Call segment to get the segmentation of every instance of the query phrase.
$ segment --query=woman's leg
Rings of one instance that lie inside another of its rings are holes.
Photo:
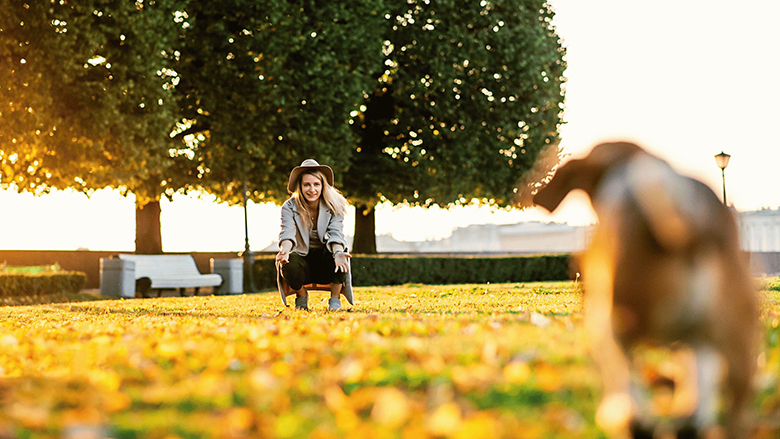
[[[282,265],[282,276],[293,291],[300,297],[307,297],[308,293],[304,286],[308,282],[310,270],[306,258],[292,252],[289,256],[289,262]]]
[[[333,255],[324,248],[322,249],[312,250],[308,256],[308,261],[311,268],[312,266],[312,278],[314,282],[321,284],[330,284],[331,299],[329,302],[329,309],[340,309],[340,303],[337,305],[334,300],[338,302],[346,277],[346,273],[334,271],[336,267]]]
[[[344,287],[344,283],[346,282],[346,273],[340,271],[332,274],[331,283],[330,282],[331,290],[331,298],[340,298],[341,293]],[[335,270],[335,264],[334,267]]]
[[[330,283],[331,298],[340,298],[341,292],[343,288],[343,283]]]

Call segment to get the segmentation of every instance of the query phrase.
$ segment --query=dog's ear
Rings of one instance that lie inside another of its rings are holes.
[[[626,160],[635,155],[644,152],[639,146],[628,142],[613,142],[599,144],[593,148],[589,155],[582,159],[569,161],[559,168],[548,185],[538,191],[534,198],[534,202],[550,211],[554,211],[570,191],[577,189],[583,190],[591,199],[604,173],[611,167]]]
[[[589,167],[585,160],[574,159],[568,162],[558,168],[553,177],[548,184],[538,191],[533,199],[534,203],[543,207],[551,212],[555,210],[571,190],[578,189],[583,189],[583,184],[590,173]]]

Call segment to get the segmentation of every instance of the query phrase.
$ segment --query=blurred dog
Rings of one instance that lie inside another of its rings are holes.
[[[597,145],[585,159],[570,161],[561,166],[547,185],[534,195],[534,203],[554,211],[570,191],[579,189],[588,194],[599,220],[587,250],[580,261],[585,289],[585,321],[592,356],[603,378],[604,395],[597,412],[597,423],[613,436],[653,438],[653,420],[640,396],[640,386],[631,376],[632,350],[644,344],[673,347],[686,346],[695,359],[686,382],[675,382],[675,401],[688,401],[689,409],[674,426],[678,438],[699,437],[723,430],[717,427],[720,396],[724,395],[725,431],[727,438],[744,438],[747,433],[746,406],[750,401],[752,378],[756,361],[758,317],[756,293],[746,258],[739,248],[738,231],[733,214],[705,184],[677,173],[665,162],[634,144],[618,142]]]

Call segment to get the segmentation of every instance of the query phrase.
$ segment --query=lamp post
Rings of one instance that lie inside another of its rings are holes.
[[[727,205],[726,193],[725,178],[725,169],[728,165],[731,155],[727,154],[722,151],[722,152],[714,156],[718,167],[722,170],[723,197],[723,201],[724,205]]]
[[[247,179],[245,171],[243,183],[243,201],[244,215],[245,237],[245,248],[243,254],[243,293],[255,293],[255,287],[252,269],[254,258],[254,254],[250,250],[248,231],[248,208],[247,204],[248,198]]]

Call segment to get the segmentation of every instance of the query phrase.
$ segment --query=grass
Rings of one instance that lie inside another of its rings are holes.
[[[308,313],[283,308],[277,294],[118,300],[89,300],[88,294],[57,298],[60,303],[0,307],[0,437],[46,438],[90,434],[94,437],[139,438],[266,437],[285,438],[314,437],[431,438],[436,437],[603,438],[593,421],[600,383],[586,354],[581,319],[582,295],[575,283],[546,283],[439,286],[417,285],[356,289],[357,304],[348,311],[328,313],[326,294],[314,292]],[[766,340],[759,362],[755,414],[767,437],[777,437],[780,414],[778,379],[780,372],[780,293],[775,279],[763,283],[761,308]]]

